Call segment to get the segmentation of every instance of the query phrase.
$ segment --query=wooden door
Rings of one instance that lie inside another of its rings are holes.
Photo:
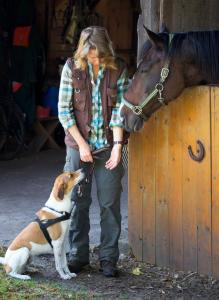
[[[212,125],[211,129],[212,147],[212,275],[219,278],[219,88],[211,88],[211,121]]]
[[[216,182],[219,176],[218,166],[219,162],[219,143],[216,138],[216,132],[219,132],[219,105],[216,105],[216,95],[219,89],[206,87],[187,88],[179,98],[157,112],[145,124],[143,131],[131,135],[129,146],[129,232],[130,242],[134,253],[138,259],[164,266],[170,266],[177,269],[192,270],[208,274],[212,274],[212,250],[214,256],[214,260],[219,262],[218,252],[219,248],[219,238],[211,239],[219,235],[219,226],[218,217],[219,210],[218,185],[212,183],[212,171]],[[204,145],[205,153],[204,159],[200,162],[194,161],[187,152],[190,145],[195,155],[198,151],[197,144],[198,139]],[[212,204],[216,210],[212,211]]]

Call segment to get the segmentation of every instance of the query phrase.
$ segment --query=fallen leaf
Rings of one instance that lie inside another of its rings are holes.
[[[137,267],[132,270],[132,274],[136,275],[140,275],[143,274],[140,270],[140,269],[141,268]]]

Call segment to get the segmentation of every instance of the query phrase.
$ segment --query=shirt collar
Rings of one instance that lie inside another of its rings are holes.
[[[97,79],[101,79],[104,72],[104,68],[103,68],[102,64],[100,64],[98,73],[97,78]],[[89,73],[91,77],[92,79],[93,77],[93,71],[92,64],[88,62],[88,65]]]

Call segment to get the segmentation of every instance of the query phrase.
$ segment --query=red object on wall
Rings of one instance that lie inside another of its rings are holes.
[[[19,46],[28,47],[29,45],[29,37],[31,29],[31,26],[25,26],[23,27],[16,27],[14,31],[13,40],[13,46]]]
[[[14,94],[16,92],[24,85],[20,82],[13,81],[12,84],[12,90]]]
[[[50,107],[45,107],[38,105],[37,104],[36,114],[38,119],[45,118],[49,117],[51,109]]]

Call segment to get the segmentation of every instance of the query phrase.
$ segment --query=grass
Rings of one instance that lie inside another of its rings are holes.
[[[33,280],[29,281],[25,281],[11,278],[7,276],[4,271],[2,266],[0,266],[0,299],[3,300],[30,300],[28,299],[35,300],[43,299],[64,300],[70,299],[75,300],[81,300],[90,299],[95,300],[95,298],[90,295],[88,291],[80,290],[76,292],[64,289],[59,285],[53,282],[49,283],[40,283]],[[4,256],[5,250],[4,248],[0,246],[0,256]]]

